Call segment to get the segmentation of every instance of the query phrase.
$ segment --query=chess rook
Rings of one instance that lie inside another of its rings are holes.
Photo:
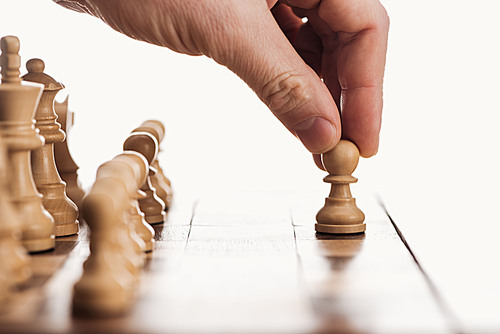
[[[68,110],[68,97],[61,103],[55,101],[54,109],[57,115],[57,121],[61,124],[61,129],[66,135],[66,141],[54,143],[54,155],[57,169],[61,178],[66,184],[66,194],[77,206],[80,212],[82,200],[85,194],[78,179],[78,166],[73,159],[69,150],[68,143],[68,130],[72,127],[74,114]]]
[[[324,178],[324,182],[331,183],[331,191],[329,196],[325,201],[325,206],[318,213],[316,217],[317,223],[315,226],[317,232],[336,234],[347,234],[364,232],[366,228],[364,221],[365,217],[362,211],[356,206],[355,199],[351,196],[350,183],[354,183],[358,180],[351,175],[356,168],[359,160],[359,151],[355,144],[347,140],[341,140],[333,149],[322,156],[324,166],[330,175]]]
[[[173,192],[170,180],[165,176],[163,170],[160,165],[158,156],[157,157],[153,162],[152,167],[156,169],[156,174],[151,177],[151,181],[152,185],[156,190],[157,195],[160,197],[165,204],[165,210],[167,212],[171,205],[173,196]],[[147,132],[153,135],[157,140],[159,144],[158,154],[161,152],[161,144],[164,138],[165,134],[165,128],[162,122],[155,120],[147,120],[141,124],[138,128],[134,129],[133,132]]]
[[[64,236],[78,233],[79,228],[78,219],[78,210],[76,206],[66,195],[66,188],[65,184],[61,179],[56,168],[54,156],[54,143],[61,142],[65,140],[65,135],[60,126],[56,121],[57,117],[54,110],[54,101],[56,94],[65,87],[44,72],[45,65],[43,61],[39,59],[31,59],[26,64],[28,72],[23,78],[24,80],[43,84],[44,88],[35,116],[35,125],[41,134],[45,139],[45,145],[32,151],[31,161],[33,176],[37,188],[43,196],[43,204],[53,217],[55,221],[55,236]]]
[[[43,208],[42,197],[37,190],[32,176],[31,161],[31,150],[40,148],[44,143],[44,138],[37,133],[33,124],[33,118],[43,89],[43,85],[21,82],[19,75],[20,60],[19,51],[19,40],[13,36],[8,36],[1,39],[1,49],[2,83],[0,87],[0,135],[3,139],[7,148],[8,164],[10,173],[7,186],[10,198],[18,212],[18,223],[21,230],[21,237],[24,247],[30,252],[37,252],[49,250],[54,248],[54,218]]]
[[[134,151],[143,155],[150,165],[148,175],[146,182],[142,185],[141,189],[146,195],[146,197],[139,199],[139,206],[142,212],[144,213],[146,221],[150,224],[157,224],[162,223],[166,220],[166,215],[164,211],[165,207],[164,202],[157,196],[155,188],[151,184],[151,177],[156,173],[155,169],[151,167],[152,162],[155,161],[158,151],[158,143],[155,137],[149,133],[145,132],[135,132],[128,137],[124,143],[123,148],[126,151]]]

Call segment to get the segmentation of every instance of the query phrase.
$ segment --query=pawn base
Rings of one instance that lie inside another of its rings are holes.
[[[366,229],[366,223],[351,225],[331,225],[316,223],[315,225],[315,229],[316,231],[321,233],[336,234],[348,234],[363,233]]]
[[[145,218],[146,222],[150,224],[151,225],[158,224],[162,224],[166,220],[166,216],[164,212],[162,210],[161,214],[153,215],[146,215]]]
[[[80,317],[108,318],[119,317],[125,315],[130,312],[131,306],[131,302],[129,301],[124,302],[123,298],[110,298],[108,295],[106,298],[102,298],[95,300],[91,300],[84,298],[80,299],[77,297],[74,298],[72,307],[72,311],[75,316]]]
[[[54,235],[50,237],[30,240],[23,240],[22,243],[23,245],[29,253],[34,253],[48,251],[54,249],[55,245],[55,240]]]
[[[54,232],[56,237],[68,236],[77,234],[79,231],[79,224],[78,220],[73,223],[67,224],[56,224],[55,227],[55,232]]]
[[[145,242],[145,244],[146,246],[144,252],[147,253],[152,252],[153,250],[154,240],[152,240]]]
[[[27,266],[23,266],[25,267],[19,268],[17,269],[15,273],[13,273],[12,279],[13,283],[17,285],[18,286],[22,286],[27,283],[30,279],[32,275],[31,269]]]

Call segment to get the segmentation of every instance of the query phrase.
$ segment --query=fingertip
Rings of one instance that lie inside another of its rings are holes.
[[[313,154],[313,158],[315,163],[318,168],[324,171],[326,171],[325,167],[323,166],[322,159],[320,154]]]
[[[294,132],[308,150],[315,154],[323,153],[333,148],[338,141],[338,132],[334,124],[328,120],[320,116],[316,116],[303,121],[294,127]]]
[[[373,147],[369,147],[367,148],[363,147],[363,149],[359,149],[360,151],[360,156],[364,158],[369,158],[375,156],[378,152],[378,143],[377,146]]]
[[[359,150],[361,157],[365,158],[369,158],[374,156],[378,153],[379,145],[379,138],[378,136],[370,138],[363,136],[345,136],[344,138],[349,140],[356,144]]]
[[[363,148],[363,150],[360,150],[360,155],[365,158],[369,158],[374,156],[378,153],[379,147],[379,139],[377,136],[377,138],[365,144],[365,145]]]

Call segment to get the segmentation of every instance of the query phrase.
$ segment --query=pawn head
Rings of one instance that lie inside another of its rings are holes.
[[[128,164],[133,170],[136,183],[139,189],[146,181],[148,175],[149,165],[145,157],[141,154],[135,151],[125,151],[113,158],[113,160],[120,161]]]
[[[151,134],[146,132],[134,132],[126,139],[123,145],[123,149],[126,151],[134,151],[139,153],[143,155],[146,159],[149,165],[154,162],[158,153],[158,142],[155,137]]]
[[[323,154],[322,157],[323,164],[327,171],[332,175],[351,175],[356,168],[359,160],[359,150],[355,144],[350,141],[346,140],[340,140],[338,144],[331,150]]]
[[[157,120],[147,120],[142,124],[144,125],[156,128],[159,129],[156,131],[160,132],[160,142],[162,141],[166,131],[165,126],[161,121]]]
[[[44,73],[45,68],[45,64],[43,60],[37,58],[33,58],[26,63],[26,67],[28,71],[22,78],[27,81],[39,83],[45,86],[44,91],[58,91],[64,88],[64,86],[62,83],[58,82],[52,77]]]
[[[26,64],[26,67],[29,73],[43,73],[45,69],[45,64],[43,60],[36,58],[32,58],[34,59],[30,59]]]
[[[157,139],[158,143],[161,143],[164,137],[165,133],[165,128],[162,122],[161,122],[157,120],[148,120],[144,122],[139,126],[131,132],[147,132],[153,135]]]
[[[137,190],[137,186],[134,173],[132,168],[127,163],[120,161],[113,160],[104,163],[98,168],[96,178],[96,182],[101,181],[104,179],[113,179],[117,184],[121,184],[122,188],[127,195],[132,196]]]

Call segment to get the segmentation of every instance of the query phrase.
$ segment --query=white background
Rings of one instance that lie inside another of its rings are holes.
[[[496,310],[500,310],[500,273],[498,259],[500,163],[498,157],[500,110],[500,37],[499,2],[492,0],[460,1],[454,0],[424,1],[385,0],[384,4],[392,17],[385,84],[385,109],[379,154],[374,158],[362,160],[355,174],[360,180],[359,186],[380,193],[424,265],[456,312],[466,320],[466,325],[484,329],[500,326]],[[115,32],[96,19],[61,8],[47,0],[0,0],[0,35],[14,34],[20,37],[23,62],[35,56],[46,60],[46,72],[65,84],[70,95],[70,109],[76,113],[75,125],[70,134],[69,145],[80,168],[80,176],[86,187],[92,183],[97,166],[120,152],[123,140],[132,129],[148,118],[160,119],[166,124],[167,132],[161,157],[163,166],[178,192],[205,193],[213,191],[250,190],[298,190],[307,193],[326,190],[321,180],[324,174],[315,167],[309,154],[293,136],[287,132],[245,84],[231,72],[206,58],[180,55],[169,50],[132,40]]]

